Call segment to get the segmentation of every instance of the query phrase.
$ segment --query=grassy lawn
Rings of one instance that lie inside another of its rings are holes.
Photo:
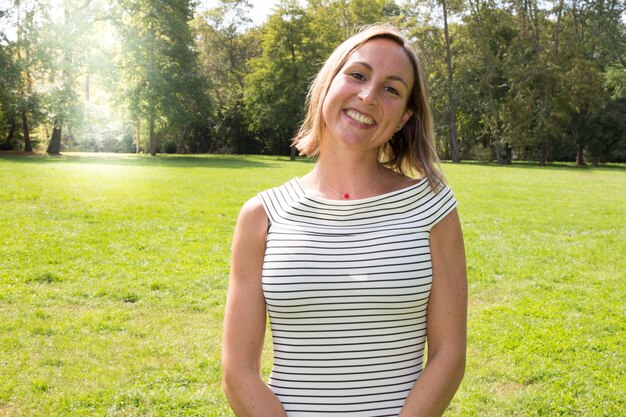
[[[279,184],[312,168],[309,162],[274,157],[82,155],[55,157],[0,157],[0,416],[231,416],[220,387],[221,325],[228,271],[230,239],[240,205],[258,191]],[[444,169],[457,198],[465,232],[470,286],[469,351],[466,379],[446,416],[624,416],[626,410],[626,167],[614,166],[592,169],[560,165],[542,168],[532,165],[497,166],[444,164]],[[263,369],[268,373],[270,362],[268,354]]]

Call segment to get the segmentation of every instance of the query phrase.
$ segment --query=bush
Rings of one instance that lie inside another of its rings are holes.
[[[122,135],[116,148],[116,152],[127,153],[133,153],[137,150],[134,141],[132,133],[126,133]]]
[[[169,154],[173,154],[177,153],[177,147],[176,143],[172,142],[167,142],[164,146],[164,153]]]
[[[482,144],[477,144],[472,147],[472,153],[476,161],[487,163],[493,160],[492,156],[492,152],[490,147],[483,146]]]

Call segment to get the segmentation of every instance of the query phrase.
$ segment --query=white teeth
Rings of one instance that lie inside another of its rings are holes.
[[[348,110],[347,113],[348,116],[353,119],[360,123],[368,125],[372,125],[374,124],[374,120],[373,119],[369,117],[359,113],[353,110]]]

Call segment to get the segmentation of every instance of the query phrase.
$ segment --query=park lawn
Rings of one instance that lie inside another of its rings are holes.
[[[0,416],[232,416],[220,388],[221,325],[227,282],[230,241],[239,206],[257,192],[308,172],[313,165],[306,161],[291,162],[281,157],[211,156],[158,156],[70,154],[59,157],[0,157]],[[621,416],[626,414],[626,167],[615,165],[596,169],[557,165],[543,168],[521,164],[505,167],[466,163],[442,166],[459,202],[468,255],[469,297],[468,365],[465,379],[446,416]],[[270,369],[269,342],[263,372]]]

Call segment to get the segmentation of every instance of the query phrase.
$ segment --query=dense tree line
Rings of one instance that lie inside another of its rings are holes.
[[[626,160],[626,2],[622,0],[422,0],[401,2],[390,0],[281,0],[264,23],[256,27],[251,21],[252,4],[246,0],[223,0],[211,10],[192,0],[11,0],[0,14],[0,148],[30,151],[39,148],[54,154],[64,150],[171,152],[213,152],[290,154],[290,140],[302,118],[308,84],[334,46],[362,25],[387,21],[403,29],[419,50],[430,82],[440,154],[454,161],[473,159],[510,163],[514,158],[539,161],[574,160],[581,164]]]

